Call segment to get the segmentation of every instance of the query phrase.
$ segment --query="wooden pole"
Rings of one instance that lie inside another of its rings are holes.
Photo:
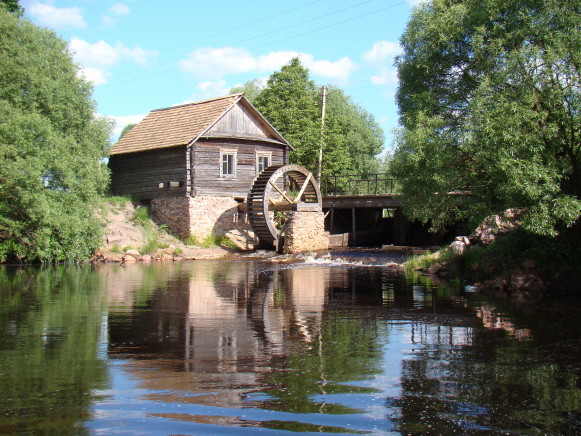
[[[322,163],[324,139],[325,115],[326,109],[326,101],[328,88],[324,85],[322,88],[322,99],[321,122],[321,126],[320,143],[318,160],[317,171],[317,180],[320,184],[321,181]]]
[[[354,208],[352,208],[352,226],[353,242],[356,243],[356,209]]]

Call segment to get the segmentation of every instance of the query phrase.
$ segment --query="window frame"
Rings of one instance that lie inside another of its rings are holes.
[[[259,175],[261,171],[260,172],[259,166],[260,168],[260,159],[263,158],[267,158],[268,160],[268,165],[266,165],[263,169],[263,170],[267,168],[272,165],[272,152],[256,152],[255,159],[255,171],[256,175]]]
[[[237,150],[229,149],[220,149],[220,155],[219,166],[220,178],[236,178],[237,170]],[[224,163],[225,165],[224,158],[227,156],[232,156],[231,172],[227,173],[224,172]]]

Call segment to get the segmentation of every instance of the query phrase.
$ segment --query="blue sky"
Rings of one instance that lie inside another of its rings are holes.
[[[126,123],[139,121],[151,110],[228,94],[231,88],[254,78],[265,79],[295,56],[299,56],[318,85],[330,84],[339,86],[357,103],[374,115],[386,133],[386,148],[390,147],[393,129],[397,124],[397,109],[394,99],[398,78],[393,67],[394,57],[400,52],[399,39],[407,23],[412,7],[422,0],[295,0],[282,2],[274,0],[167,1],[139,0],[20,0],[27,18],[36,24],[50,28],[68,42],[75,61],[81,65],[83,73],[95,86],[94,94],[99,114],[116,120],[116,135]]]

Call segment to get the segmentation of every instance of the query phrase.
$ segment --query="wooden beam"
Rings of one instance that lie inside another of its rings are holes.
[[[293,202],[286,194],[286,193],[279,188],[272,180],[269,180],[269,184],[275,188],[288,202],[292,204]]]
[[[309,182],[311,177],[311,173],[309,173],[298,194],[295,198],[295,202],[298,202],[303,194]]]

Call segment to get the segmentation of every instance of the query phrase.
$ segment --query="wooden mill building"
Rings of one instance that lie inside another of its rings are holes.
[[[200,239],[212,234],[220,235],[235,228],[247,228],[245,217],[238,212],[238,204],[245,199],[255,177],[267,166],[288,164],[289,144],[241,93],[153,111],[121,138],[111,149],[109,161],[111,172],[111,192],[115,195],[126,195],[151,205],[152,211],[158,220],[168,225],[173,232],[180,236],[194,235]]]

